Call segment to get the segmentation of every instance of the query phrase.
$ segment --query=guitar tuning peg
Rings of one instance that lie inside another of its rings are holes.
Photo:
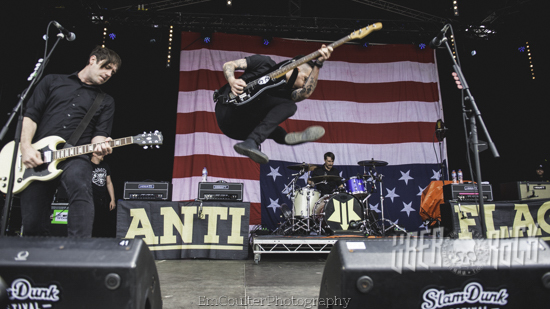
[[[157,130],[155,130],[154,133],[157,134],[160,132]]]
[[[158,145],[156,145],[156,148],[159,149],[161,147]]]
[[[148,146],[143,146],[143,149],[148,149]]]

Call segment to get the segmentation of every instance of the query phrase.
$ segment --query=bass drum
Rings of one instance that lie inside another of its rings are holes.
[[[326,203],[323,210],[324,220],[329,227],[335,232],[339,231],[356,230],[357,228],[351,226],[355,221],[359,227],[360,221],[364,221],[364,207],[360,200],[356,197],[347,193],[340,193],[330,197],[330,198]]]

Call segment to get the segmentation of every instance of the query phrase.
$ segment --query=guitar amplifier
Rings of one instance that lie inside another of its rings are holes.
[[[516,182],[504,183],[500,185],[501,193],[501,198],[504,200],[522,200],[545,199],[550,199],[550,182],[545,182],[535,181],[531,182],[527,181],[520,181]]]
[[[228,201],[243,202],[243,183],[212,182],[200,182],[198,189],[198,200],[209,201]]]
[[[445,202],[452,201],[469,201],[476,202],[479,198],[479,194],[477,185],[471,183],[467,184],[450,184],[443,186],[443,194]],[[493,197],[492,188],[490,184],[482,184],[483,201],[493,201]]]
[[[170,182],[125,182],[124,187],[124,200],[156,200],[171,201],[172,185]]]

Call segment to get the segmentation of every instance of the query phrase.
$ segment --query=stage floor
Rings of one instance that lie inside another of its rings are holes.
[[[314,254],[267,254],[263,255],[260,263],[256,264],[252,256],[245,260],[157,260],[156,264],[159,276],[164,309],[215,308],[257,308],[270,306],[277,308],[304,308],[308,306],[291,306],[292,296],[297,303],[298,299],[305,301],[318,297],[325,263],[328,254],[316,253]]]

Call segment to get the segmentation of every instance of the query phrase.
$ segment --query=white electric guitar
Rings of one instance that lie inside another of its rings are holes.
[[[57,136],[48,136],[31,145],[41,153],[43,164],[34,168],[27,169],[22,163],[22,157],[20,149],[18,149],[15,168],[13,194],[21,193],[32,181],[48,181],[54,179],[60,175],[63,171],[57,168],[58,163],[68,158],[85,154],[92,153],[97,144],[90,144],[61,149],[57,149],[57,145],[66,141],[62,138]],[[139,135],[122,138],[114,140],[108,142],[112,148],[133,144],[138,144],[146,147],[156,145],[162,145],[163,137],[161,132],[157,131],[151,133],[144,133]],[[0,191],[7,193],[10,170],[12,163],[13,154],[15,142],[13,141],[4,146],[0,154]]]

